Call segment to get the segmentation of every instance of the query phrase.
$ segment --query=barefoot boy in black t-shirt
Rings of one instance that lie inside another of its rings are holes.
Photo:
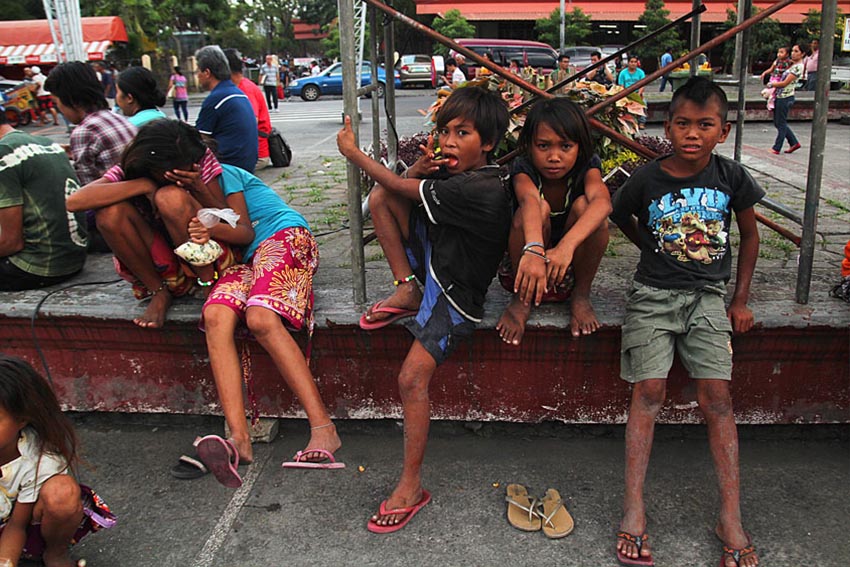
[[[425,150],[425,155],[407,172],[409,178],[399,177],[358,149],[348,117],[337,139],[340,152],[379,184],[370,193],[370,205],[375,231],[392,272],[396,291],[389,297],[373,305],[361,319],[360,326],[367,330],[378,329],[401,317],[414,317],[406,323],[415,339],[403,363],[398,380],[404,412],[405,444],[403,472],[395,489],[368,523],[369,531],[386,534],[401,529],[431,498],[421,484],[421,472],[430,421],[429,382],[435,371],[463,339],[468,338],[483,315],[484,296],[504,252],[511,223],[510,193],[498,167],[488,162],[505,131],[508,120],[507,108],[498,95],[474,86],[457,89],[445,102],[436,117],[442,159],[436,159],[433,141]],[[412,179],[441,173],[440,179]]]
[[[719,484],[721,507],[714,533],[724,543],[720,567],[755,567],[759,559],[742,525],[737,434],[729,388],[732,368],[731,334],[747,332],[753,325],[753,315],[747,304],[759,243],[753,206],[765,193],[740,164],[712,153],[716,145],[726,140],[731,126],[726,120],[727,100],[723,90],[705,78],[693,78],[674,92],[664,129],[674,148],[674,154],[657,160],[636,171],[614,196],[612,219],[642,251],[634,282],[629,292],[622,332],[621,377],[634,385],[626,431],[626,461],[624,514],[617,537],[617,557],[622,565],[654,565],[647,538],[643,487],[652,444],[655,418],[665,399],[667,377],[676,350],[696,385],[698,402],[707,424],[709,443]],[[728,309],[724,305],[725,286],[731,275],[731,249],[728,232],[733,210],[741,238],[735,291]]]

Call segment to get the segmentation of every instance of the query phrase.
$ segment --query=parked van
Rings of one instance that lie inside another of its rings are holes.
[[[558,54],[552,47],[547,44],[535,41],[502,39],[474,38],[461,38],[454,41],[460,45],[482,56],[485,52],[489,53],[494,63],[507,68],[512,60],[518,60],[521,66],[529,66],[542,69],[545,75],[557,68]],[[479,65],[473,61],[466,61],[470,74],[470,78],[474,77]],[[452,49],[451,56],[455,56],[456,52]]]

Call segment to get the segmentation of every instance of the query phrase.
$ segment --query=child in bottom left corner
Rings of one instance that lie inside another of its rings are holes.
[[[77,461],[77,438],[71,423],[64,415],[48,382],[23,360],[0,354],[0,480],[0,564],[16,566],[21,558],[42,561],[46,567],[65,567],[74,565],[69,555],[69,547],[89,533],[114,526],[115,518],[103,501],[90,488],[79,484],[71,472]]]

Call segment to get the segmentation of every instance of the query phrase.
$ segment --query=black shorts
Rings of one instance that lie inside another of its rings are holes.
[[[67,275],[59,276],[40,276],[32,274],[20,269],[12,263],[8,257],[0,259],[0,291],[19,291],[46,287],[60,283],[65,281],[76,275],[79,271]]]

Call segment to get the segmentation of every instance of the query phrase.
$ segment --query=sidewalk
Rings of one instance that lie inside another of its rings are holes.
[[[72,551],[73,558],[85,558],[89,567],[177,567],[426,566],[455,567],[523,566],[614,567],[617,563],[613,552],[622,501],[623,427],[434,423],[422,480],[434,499],[399,534],[375,535],[366,531],[366,519],[387,496],[399,472],[402,455],[402,433],[398,422],[338,422],[344,445],[337,455],[348,467],[339,471],[300,471],[280,469],[280,464],[303,446],[307,433],[304,420],[281,420],[281,437],[270,445],[255,445],[255,465],[239,468],[246,483],[236,492],[222,487],[210,475],[195,481],[176,481],[167,472],[197,434],[220,432],[220,419],[90,414],[77,417],[87,459],[96,468],[83,471],[82,480],[96,488],[120,517],[116,528],[91,535]],[[850,512],[847,426],[838,428],[741,427],[742,506],[745,524],[759,549],[764,567],[846,567],[850,552],[844,523]],[[718,503],[711,462],[702,427],[659,427],[647,481],[648,525],[658,567],[717,567],[721,547],[712,534]],[[563,540],[549,540],[540,533],[525,533],[512,529],[505,520],[505,485],[519,481],[539,496],[549,487],[558,488],[576,522],[575,532]]]

